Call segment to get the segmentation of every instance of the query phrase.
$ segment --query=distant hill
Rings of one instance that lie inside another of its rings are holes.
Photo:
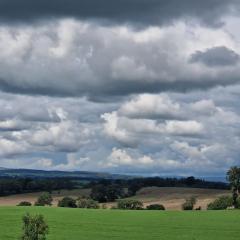
[[[81,171],[60,171],[54,170],[46,171],[48,170],[26,169],[12,169],[1,167],[0,168],[0,177],[20,177],[41,178],[65,178],[63,177],[69,178],[73,178],[88,179],[92,180],[97,179],[95,180],[102,179],[123,179],[144,178],[149,178],[149,176],[142,176],[132,175],[134,176],[119,174],[115,174],[99,172]],[[206,181],[215,182],[226,182],[226,178],[224,177],[199,177],[199,179],[202,179]],[[175,178],[180,179],[184,177],[177,176],[167,177],[169,178]],[[168,178],[164,177],[162,178]]]
[[[131,178],[131,177],[123,175],[104,173],[97,172],[79,171],[47,171],[43,170],[27,169],[9,169],[0,167],[0,177],[21,177],[42,178],[65,178],[63,177],[71,178],[92,179],[126,179]]]
[[[203,177],[203,179],[207,181],[218,182],[227,182],[226,177],[220,177],[222,176],[218,177]]]

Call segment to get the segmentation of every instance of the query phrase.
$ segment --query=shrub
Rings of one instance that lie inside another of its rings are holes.
[[[43,206],[47,205],[51,206],[52,204],[52,200],[53,202],[52,196],[48,193],[42,193],[44,194],[40,195],[35,203],[35,206]]]
[[[63,199],[58,202],[58,207],[62,207],[75,208],[77,207],[76,202],[76,200],[70,197],[64,197]]]
[[[32,204],[31,203],[26,201],[24,201],[20,202],[17,206],[31,206]]]
[[[102,209],[107,209],[108,208],[106,204],[104,204],[106,203],[102,204],[101,208],[102,206]]]
[[[48,233],[49,228],[45,221],[43,216],[42,215],[38,215],[32,216],[28,214],[26,214],[23,218],[23,228],[22,226],[23,233],[21,237],[22,240],[46,240],[46,236]]]
[[[143,203],[141,201],[135,200],[119,200],[117,204],[117,208],[119,209],[130,210],[142,210],[143,208]]]
[[[227,196],[223,196],[221,197],[220,197],[213,201],[212,203],[208,204],[207,209],[210,210],[222,210],[227,209],[227,208],[232,206],[233,205],[233,201],[232,197]]]
[[[196,198],[194,197],[189,197],[191,198],[187,199],[186,200],[182,205],[182,209],[185,210],[193,210],[194,206],[196,203]]]
[[[87,198],[81,198],[77,199],[77,207],[80,208],[96,209],[98,209],[100,207],[98,203],[98,202],[95,201],[91,199]]]
[[[165,207],[163,205],[159,204],[153,204],[149,205],[145,208],[148,210],[165,210]]]

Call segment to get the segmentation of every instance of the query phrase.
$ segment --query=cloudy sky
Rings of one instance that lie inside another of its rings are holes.
[[[57,0],[48,1],[16,0],[0,0],[0,166],[15,168],[32,168],[43,169],[104,171],[116,173],[156,175],[222,176],[229,166],[240,164],[240,31],[240,0],[210,0],[206,1],[190,0]]]

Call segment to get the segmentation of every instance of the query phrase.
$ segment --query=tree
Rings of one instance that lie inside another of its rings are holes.
[[[63,199],[58,202],[58,207],[62,207],[75,208],[77,207],[76,202],[76,200],[70,197],[64,197]]]
[[[94,199],[86,198],[78,198],[77,201],[77,207],[80,208],[85,208],[94,209],[98,209],[100,207],[97,201],[92,200]]]
[[[117,184],[113,184],[105,186],[106,185],[100,184],[93,187],[90,195],[92,199],[101,203],[110,202],[112,202],[116,200],[117,199],[124,197],[124,192],[123,187]]]
[[[240,168],[236,166],[234,166],[229,169],[227,173],[227,179],[229,182],[232,190],[233,206],[235,208],[237,208],[237,200],[240,190]]]
[[[222,196],[216,199],[212,202],[207,205],[207,209],[210,210],[224,210],[233,205],[233,201],[232,197],[228,196]]]
[[[42,193],[44,194],[40,195],[35,203],[36,206],[43,206],[47,205],[51,206],[52,204],[52,200],[53,202],[52,196],[48,193]]]
[[[128,199],[124,200],[119,200],[117,206],[118,209],[129,210],[142,210],[143,208],[143,203],[141,201],[135,200]]]
[[[22,240],[46,240],[46,235],[48,234],[49,228],[42,215],[38,215],[32,216],[28,214],[26,214],[23,218],[23,228],[22,226],[23,233],[21,237]]]
[[[187,199],[186,200],[182,205],[182,209],[185,210],[193,210],[194,206],[195,205],[197,200],[196,201],[196,197],[191,197]]]

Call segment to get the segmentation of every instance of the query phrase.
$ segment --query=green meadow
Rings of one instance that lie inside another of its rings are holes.
[[[0,240],[19,239],[21,231],[21,218],[27,212],[34,214],[39,213],[44,215],[50,228],[50,232],[48,236],[48,240],[142,240],[231,240],[236,240],[240,239],[240,211],[184,211],[130,211],[108,210],[90,210],[42,207],[0,207]]]

